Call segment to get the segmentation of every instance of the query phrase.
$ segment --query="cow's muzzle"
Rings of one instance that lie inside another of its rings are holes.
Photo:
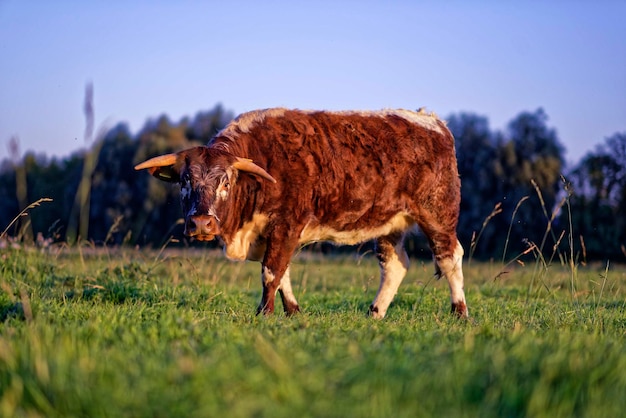
[[[195,238],[201,241],[209,241],[213,240],[215,236],[220,234],[220,228],[214,216],[206,215],[197,215],[193,216],[190,216],[186,219],[184,232],[186,236]]]

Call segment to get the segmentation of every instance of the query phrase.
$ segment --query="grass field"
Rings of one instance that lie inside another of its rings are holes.
[[[449,314],[447,282],[434,280],[432,263],[415,260],[384,321],[369,320],[365,314],[378,286],[377,262],[369,255],[324,258],[303,253],[293,262],[292,279],[303,313],[289,318],[280,313],[269,318],[253,315],[260,296],[260,267],[258,263],[230,263],[217,253],[190,251],[143,252],[138,250],[97,250],[76,247],[43,251],[32,249],[4,249],[0,254],[0,417],[215,417],[392,417],[450,416],[485,417],[623,416],[626,406],[626,268],[601,265],[574,268],[530,262],[509,267],[508,273],[500,274],[502,265],[474,262],[464,268],[471,321],[457,320]]]

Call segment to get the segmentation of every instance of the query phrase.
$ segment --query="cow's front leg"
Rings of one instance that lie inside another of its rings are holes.
[[[298,303],[293,293],[290,278],[290,268],[288,267],[281,279],[279,289],[280,295],[282,300],[283,306],[285,312],[288,316],[296,313],[300,311]]]
[[[261,313],[266,314],[270,314],[274,312],[275,304],[275,298],[280,282],[280,278],[276,280],[276,275],[274,271],[263,263],[262,270],[262,298],[257,310],[257,315]]]
[[[280,293],[284,310],[287,315],[291,315],[300,311],[299,305],[293,293],[290,280],[289,266],[279,280],[269,267],[264,266],[262,272],[263,293],[261,302],[257,310],[257,314],[261,313],[268,314],[273,313],[275,306],[275,297],[277,289]]]
[[[287,234],[281,235],[280,233],[274,232],[268,239],[267,247],[262,264],[262,283],[263,289],[261,301],[257,309],[257,314],[269,314],[274,313],[276,293],[280,291],[281,296],[285,312],[289,315],[299,311],[299,307],[292,290],[289,273],[289,266],[291,258],[297,244],[297,239]]]

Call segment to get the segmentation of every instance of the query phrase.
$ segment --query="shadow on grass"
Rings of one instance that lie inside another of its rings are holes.
[[[24,310],[22,302],[8,302],[8,303],[0,305],[0,322],[4,322],[11,319],[15,319],[21,321],[26,320],[26,316]]]

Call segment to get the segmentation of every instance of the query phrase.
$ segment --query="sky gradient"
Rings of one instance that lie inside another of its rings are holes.
[[[531,1],[509,2],[487,1],[262,1],[34,1],[0,0],[0,160],[7,158],[9,138],[19,136],[21,155],[29,150],[63,157],[85,146],[83,103],[86,83],[93,82],[97,129],[127,121],[134,135],[150,119],[166,113],[174,122],[220,103],[237,114],[249,110],[279,106],[309,109],[339,109],[428,108],[443,117],[463,110],[488,117],[492,129],[503,129],[518,113],[543,107],[566,150],[566,161],[574,163],[613,133],[626,131],[626,1]]]

